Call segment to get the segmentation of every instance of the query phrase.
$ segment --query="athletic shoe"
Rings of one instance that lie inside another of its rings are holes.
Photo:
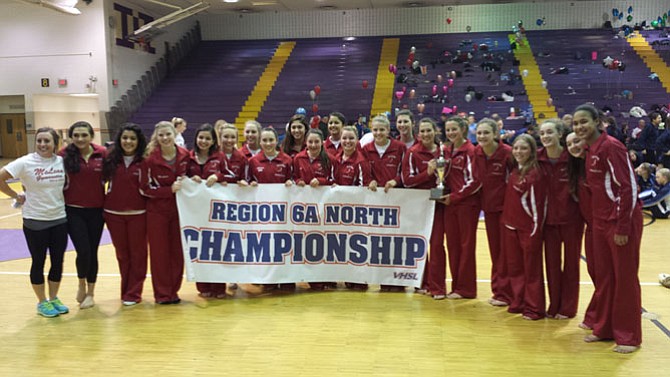
[[[132,306],[138,304],[138,302],[136,301],[124,301],[121,303],[125,306]]]
[[[666,274],[662,273],[663,274],[659,274],[659,281],[661,284],[662,285],[667,288],[670,288],[670,274]]]
[[[61,300],[57,297],[49,301],[55,310],[60,314],[65,314],[69,312],[69,308],[63,304]]]
[[[37,313],[45,317],[49,317],[50,318],[59,316],[59,312],[53,307],[52,303],[47,300],[46,300],[37,304]]]

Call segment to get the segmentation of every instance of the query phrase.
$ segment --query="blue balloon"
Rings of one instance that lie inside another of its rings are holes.
[[[617,8],[613,8],[612,11],[613,18],[614,16],[615,18],[619,16],[619,10]]]
[[[633,11],[633,10],[632,6],[629,6],[628,11],[627,9],[628,14],[632,13]]]
[[[618,18],[619,18],[620,21],[623,17],[623,13],[620,13]]]
[[[295,112],[296,115],[300,114],[301,115],[306,115],[307,113],[306,109],[305,109],[301,107],[300,107],[296,109]]]
[[[537,19],[536,22],[537,26],[542,26],[544,22],[545,21],[541,19]]]

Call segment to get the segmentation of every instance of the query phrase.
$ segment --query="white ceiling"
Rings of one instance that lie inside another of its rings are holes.
[[[558,1],[577,2],[585,0],[240,0],[236,3],[225,3],[221,0],[203,0],[212,6],[205,12],[212,14],[248,12],[284,12],[288,11],[333,10],[368,9],[391,8],[406,8],[428,6],[450,6],[480,4],[491,4],[536,2],[554,2]],[[161,15],[169,13],[170,8],[157,5],[145,0],[125,0],[143,8],[157,12]],[[201,0],[156,0],[158,1],[184,8],[201,1]],[[82,5],[80,0],[80,10]]]

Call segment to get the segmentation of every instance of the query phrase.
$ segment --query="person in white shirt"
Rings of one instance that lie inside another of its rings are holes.
[[[183,118],[175,117],[173,117],[171,122],[175,128],[177,133],[175,137],[175,144],[181,147],[182,147],[186,148],[185,144],[185,140],[182,134],[186,129],[187,127],[187,123]]]
[[[14,199],[17,206],[22,206],[23,230],[32,259],[30,278],[34,292],[38,299],[37,313],[46,317],[55,317],[61,314],[68,313],[69,309],[57,297],[62,275],[64,253],[67,245],[67,224],[63,189],[65,182],[65,172],[62,158],[55,153],[59,139],[57,132],[51,128],[39,128],[36,133],[35,152],[28,154],[13,161],[0,170],[0,191]],[[49,253],[51,264],[48,277],[48,298],[45,292],[44,273],[47,249]],[[9,179],[19,179],[26,193],[18,193],[7,184]]]

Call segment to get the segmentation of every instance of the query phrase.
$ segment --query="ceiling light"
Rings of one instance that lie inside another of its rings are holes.
[[[223,2],[228,3],[236,3],[240,0],[223,0]]]

